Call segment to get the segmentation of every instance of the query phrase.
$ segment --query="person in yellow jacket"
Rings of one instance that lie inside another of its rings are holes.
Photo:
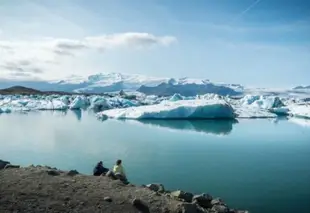
[[[127,179],[125,171],[122,165],[122,160],[117,160],[116,163],[116,165],[114,165],[113,170],[114,175],[119,179],[124,182],[128,182]]]

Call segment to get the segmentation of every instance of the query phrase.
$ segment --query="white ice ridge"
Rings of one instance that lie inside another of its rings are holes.
[[[235,114],[233,109],[231,105],[221,100],[182,100],[178,101],[172,102],[169,101],[163,102],[159,104],[146,106],[133,107],[122,109],[114,109],[108,110],[98,113],[99,118],[103,118],[128,119],[219,119],[226,118],[230,119],[235,118]]]
[[[290,112],[291,115],[295,117],[302,118],[310,119],[310,106],[309,104],[307,105],[293,105],[289,106]]]

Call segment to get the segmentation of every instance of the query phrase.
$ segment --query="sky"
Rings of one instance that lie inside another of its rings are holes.
[[[290,87],[298,85],[310,85],[310,1],[302,0],[140,0],[0,0],[0,78],[13,79],[41,79],[46,80],[59,79],[72,75],[89,75],[104,72],[114,72],[139,74],[160,77],[186,77],[210,79],[215,82],[236,83],[256,87]]]

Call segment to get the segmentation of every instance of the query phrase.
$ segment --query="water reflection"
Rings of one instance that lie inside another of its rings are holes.
[[[278,116],[278,117],[271,119],[272,123],[277,124],[280,122],[285,121],[289,120],[288,119],[287,116]]]
[[[131,122],[138,122],[147,125],[155,126],[174,130],[187,131],[201,132],[202,133],[220,135],[227,135],[231,132],[233,128],[233,124],[235,124],[239,122],[236,120],[140,120],[138,121],[128,121]]]
[[[82,117],[82,110],[78,109],[76,110],[72,110],[73,113],[76,117],[78,121],[81,121]]]
[[[279,122],[286,122],[288,121],[295,124],[300,126],[309,128],[310,126],[310,119],[306,119],[293,117],[280,116],[276,118],[271,121],[275,124],[281,123]]]
[[[298,125],[304,127],[310,128],[310,119],[303,119],[292,117],[288,119],[288,121]]]

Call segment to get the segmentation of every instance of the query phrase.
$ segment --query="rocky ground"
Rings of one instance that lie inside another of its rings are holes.
[[[98,177],[79,174],[77,171],[63,171],[44,166],[31,166],[23,168],[11,165],[7,162],[0,160],[0,213],[19,212],[31,213],[36,212],[61,212],[95,213],[104,212],[109,213],[126,212],[131,213],[135,212],[174,213],[243,213],[247,212],[230,209],[219,199],[214,199],[209,195],[204,194],[195,196],[191,193],[180,191],[169,192],[164,189],[163,185],[159,184],[151,184],[144,186],[125,185],[118,180],[114,180],[104,176]]]

